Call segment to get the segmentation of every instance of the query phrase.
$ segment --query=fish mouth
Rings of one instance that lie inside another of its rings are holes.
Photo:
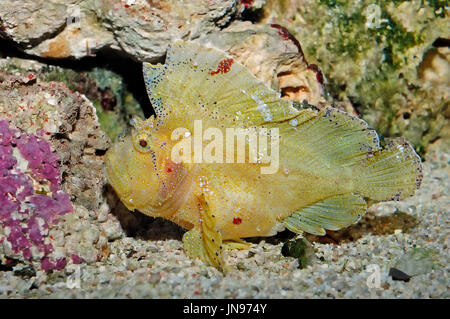
[[[109,149],[105,155],[105,159],[106,175],[108,182],[114,189],[116,193],[128,208],[129,198],[131,194],[131,179],[127,170],[127,166],[126,164],[127,160],[126,151],[126,143],[122,142],[115,143],[111,149]]]

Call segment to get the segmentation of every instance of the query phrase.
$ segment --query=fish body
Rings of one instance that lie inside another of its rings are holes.
[[[224,268],[222,252],[225,241],[239,243],[243,237],[270,236],[285,228],[298,233],[306,232],[323,236],[326,229],[335,230],[354,224],[367,211],[366,199],[378,201],[403,198],[412,195],[421,182],[421,166],[420,159],[409,144],[399,138],[382,149],[377,134],[363,121],[346,113],[330,107],[320,110],[298,109],[256,78],[243,66],[221,51],[191,42],[177,41],[169,48],[165,65],[152,65],[144,62],[144,75],[148,93],[157,115],[145,120],[135,119],[133,134],[122,138],[107,152],[105,162],[109,181],[124,204],[131,210],[136,209],[148,215],[168,219],[189,230],[182,239],[188,254],[219,268]],[[238,134],[237,141],[229,144],[227,139],[231,132]],[[245,146],[243,154],[238,152],[239,140]]]

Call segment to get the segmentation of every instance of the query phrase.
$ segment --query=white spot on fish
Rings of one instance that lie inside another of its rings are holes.
[[[297,119],[292,119],[290,122],[289,120],[289,124],[294,127],[298,125],[298,123]]]
[[[252,94],[251,97],[258,105],[256,109],[262,114],[265,121],[267,122],[272,120],[273,118],[269,108],[267,104],[261,99],[259,97],[257,94]]]

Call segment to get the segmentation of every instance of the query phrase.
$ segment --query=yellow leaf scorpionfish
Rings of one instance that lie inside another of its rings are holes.
[[[168,219],[188,230],[183,237],[185,251],[192,258],[197,258],[220,269],[225,269],[223,249],[246,247],[243,237],[271,236],[286,228],[296,233],[325,234],[325,230],[337,230],[357,222],[367,209],[367,200],[380,201],[405,198],[412,195],[421,183],[421,161],[411,146],[402,139],[396,139],[382,149],[376,132],[368,127],[366,122],[330,106],[322,110],[297,108],[259,80],[246,68],[224,52],[192,42],[176,41],[170,46],[164,66],[144,63],[143,68],[148,95],[156,113],[146,120],[134,119],[134,130],[130,135],[120,138],[106,154],[105,162],[109,182],[128,209],[137,210],[150,216]]]

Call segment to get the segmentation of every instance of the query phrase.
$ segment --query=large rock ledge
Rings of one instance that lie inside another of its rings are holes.
[[[246,7],[239,2],[234,0],[216,1],[206,1],[202,0],[188,1],[169,0],[159,1],[131,0],[124,1],[108,0],[85,0],[67,1],[27,0],[19,2],[12,0],[4,0],[0,9],[0,31],[3,36],[19,44],[27,53],[41,57],[58,58],[79,58],[91,55],[105,47],[121,50],[139,60],[153,61],[163,57],[169,43],[176,39],[193,39],[201,35],[224,27]]]

